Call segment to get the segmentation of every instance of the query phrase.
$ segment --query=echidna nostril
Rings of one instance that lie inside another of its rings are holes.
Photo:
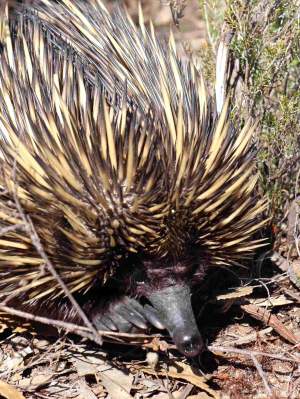
[[[194,357],[198,355],[203,351],[204,347],[203,342],[200,335],[195,335],[189,336],[191,335],[185,335],[180,343],[177,344],[178,348],[185,356],[190,357]]]

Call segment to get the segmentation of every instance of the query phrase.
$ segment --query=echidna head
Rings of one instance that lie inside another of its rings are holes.
[[[156,290],[151,293],[149,293],[148,298],[158,312],[163,323],[169,332],[179,351],[189,358],[197,355],[203,350],[203,342],[197,326],[191,304],[191,297],[190,288],[185,284],[177,284],[166,288]]]
[[[146,298],[154,308],[160,322],[168,331],[179,351],[188,357],[196,356],[201,353],[204,347],[202,339],[198,329],[191,303],[191,288],[197,280],[202,280],[206,274],[203,265],[197,265],[197,258],[186,253],[178,257],[174,253],[172,257],[146,259],[142,257],[142,266],[137,267],[137,274],[131,273],[135,282],[136,286],[131,292],[135,290],[138,296]],[[193,252],[190,247],[189,253]]]

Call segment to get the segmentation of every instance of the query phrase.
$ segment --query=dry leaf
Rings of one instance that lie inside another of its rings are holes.
[[[76,359],[72,361],[76,369],[78,376],[82,377],[88,375],[93,375],[97,373],[97,365],[94,364],[87,361],[85,361],[82,359]]]
[[[236,289],[233,292],[226,294],[219,295],[215,298],[218,300],[225,300],[243,297],[252,294],[254,287],[248,286],[244,286],[246,287],[240,287]]]
[[[132,385],[133,379],[133,375],[129,374],[129,375],[114,367],[108,362],[100,356],[93,353],[91,354],[86,352],[77,357],[73,362],[79,376],[94,375],[98,374],[100,372],[102,383],[112,399],[127,398],[132,398],[130,392]]]
[[[72,362],[76,369],[79,376],[93,375],[97,373],[99,367],[100,365],[100,371],[103,366],[106,368],[110,368],[112,366],[102,357],[106,356],[101,354],[103,353],[95,354],[95,352],[86,351],[82,353],[77,355],[76,358],[72,359]]]
[[[17,353],[11,357],[7,357],[1,364],[0,367],[0,371],[11,371],[18,368],[19,367],[23,366],[24,361],[24,357],[27,355],[23,356],[24,355],[20,352],[21,353]],[[33,352],[29,352],[29,354],[31,353]]]
[[[8,327],[5,323],[0,322],[0,333],[3,333]]]
[[[191,367],[185,363],[179,362],[174,362],[172,366],[170,366],[168,371],[154,371],[149,368],[143,368],[138,370],[147,374],[165,376],[186,381],[208,393],[215,399],[219,399],[220,397],[218,393],[209,387],[206,383],[207,377],[195,374]]]
[[[259,307],[272,307],[281,306],[293,303],[293,301],[286,298],[284,294],[281,295],[276,297],[264,298],[258,298],[250,300],[250,303],[252,303]]]
[[[132,397],[124,386],[121,385],[122,381],[117,380],[119,379],[112,378],[111,379],[107,372],[103,372],[102,374],[101,372],[101,377],[102,383],[107,391],[111,398],[112,399],[121,399],[119,398],[126,399],[133,399],[133,397]],[[133,380],[133,376],[131,376],[132,378]]]
[[[17,390],[12,386],[3,381],[0,381],[0,394],[3,398],[8,399],[25,399],[25,398],[22,393]]]
[[[85,381],[84,380],[80,380],[78,386],[79,384],[79,397],[78,395],[77,399],[97,399],[97,397],[89,387]]]
[[[20,387],[28,389],[32,390],[44,385],[47,384],[52,381],[53,377],[53,374],[39,374],[32,377],[26,378],[25,378],[19,381],[19,386],[22,386]]]

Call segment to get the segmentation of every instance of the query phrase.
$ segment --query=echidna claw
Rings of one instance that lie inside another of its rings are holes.
[[[156,328],[161,329],[165,329],[165,327],[161,320],[157,311],[151,306],[147,304],[146,304],[143,309],[144,315],[146,318],[150,323],[152,325]]]
[[[93,321],[93,323],[98,330],[103,331],[115,331],[111,328],[107,326],[109,325],[105,324],[106,318],[102,315],[98,313],[94,316]]]
[[[93,318],[93,323],[98,330],[109,331],[130,332],[137,329],[146,329],[153,326],[159,329],[163,329],[165,328],[160,319],[157,311],[152,306],[148,305],[143,306],[136,300],[132,298],[126,297],[120,301],[113,304],[106,311],[102,312],[100,311],[95,314]]]
[[[108,330],[113,331],[117,331],[118,329],[118,328],[114,322],[107,316],[103,315],[100,320],[101,320],[101,323],[105,325]]]
[[[126,333],[131,331],[133,327],[132,323],[119,314],[114,309],[110,312],[109,313],[109,317],[116,326],[118,331],[120,332],[124,332]]]
[[[139,328],[143,329],[147,329],[147,322],[145,318],[143,316],[137,309],[137,305],[134,305],[135,300],[133,299],[126,298],[126,300],[119,303],[113,307],[113,311],[119,315],[128,322]]]

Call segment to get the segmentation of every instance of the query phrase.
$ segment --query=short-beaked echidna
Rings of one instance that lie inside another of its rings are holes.
[[[72,17],[65,19],[67,34],[72,32],[71,20],[79,30],[74,37],[53,33],[55,21],[46,22],[36,13],[21,13],[8,29],[7,7],[1,16],[0,107],[1,200],[0,205],[0,294],[14,297],[45,314],[58,314],[69,321],[78,319],[76,312],[69,310],[60,283],[42,267],[45,261],[22,226],[23,220],[16,205],[16,198],[32,222],[46,254],[71,292],[88,301],[82,307],[88,311],[94,325],[101,329],[127,330],[133,325],[143,328],[148,322],[159,327],[166,327],[180,351],[189,357],[198,354],[202,348],[202,341],[194,318],[190,299],[191,287],[201,281],[209,268],[233,264],[250,254],[261,242],[252,239],[253,234],[264,222],[258,219],[265,204],[255,196],[256,180],[251,142],[254,128],[248,123],[237,133],[228,121],[228,105],[218,117],[206,92],[202,77],[192,60],[181,61],[177,56],[174,43],[162,44],[143,28],[140,33],[125,15],[118,14],[118,22],[105,11],[100,1],[90,3],[93,9],[85,15],[79,13],[80,4],[64,0],[65,9],[73,12]],[[98,19],[96,11],[105,13],[106,24],[92,27]],[[96,292],[97,304],[91,308],[89,292]],[[139,298],[146,298],[153,306],[143,307],[139,302]],[[86,44],[85,51],[78,45],[80,36]],[[116,39],[122,32],[122,45]]]

